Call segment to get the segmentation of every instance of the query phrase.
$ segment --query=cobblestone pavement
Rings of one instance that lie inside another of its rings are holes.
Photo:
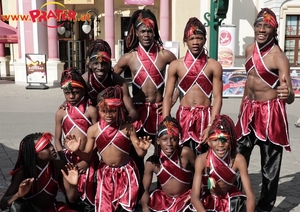
[[[46,90],[26,90],[25,86],[15,85],[13,81],[4,80],[0,80],[0,172],[0,198],[2,197],[11,179],[9,173],[12,169],[17,158],[19,141],[26,135],[33,132],[51,131],[53,134],[55,125],[54,119],[55,113],[59,105],[63,102],[64,98],[60,88],[50,88]],[[287,106],[292,152],[288,152],[284,151],[277,199],[273,212],[300,211],[300,175],[299,168],[300,156],[298,152],[300,149],[300,128],[296,128],[293,123],[295,123],[300,115],[299,111],[300,101],[300,97],[291,105]],[[260,161],[259,149],[256,146],[253,151],[250,163],[249,172],[252,183],[257,198],[258,200],[261,184]],[[224,98],[223,103],[222,113],[226,114],[236,120],[241,98]],[[177,105],[175,105],[172,112],[173,116],[175,115],[175,109],[177,109]],[[148,154],[152,154],[153,149],[149,149]]]

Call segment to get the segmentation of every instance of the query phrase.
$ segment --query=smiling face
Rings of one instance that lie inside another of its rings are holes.
[[[270,41],[270,40],[276,36],[276,32],[275,28],[271,26],[271,25],[266,22],[260,21],[261,22],[257,22],[254,26],[255,39],[260,47],[261,46],[262,46]]]
[[[198,55],[202,50],[206,42],[206,39],[204,35],[202,34],[193,34],[186,39],[186,43],[188,48],[194,56],[198,56]]]
[[[157,139],[157,144],[160,145],[161,149],[165,154],[166,155],[170,157],[178,148],[178,143],[179,141],[177,136],[174,136],[170,134],[165,134],[163,135]]]
[[[136,31],[136,36],[137,36],[140,43],[146,50],[151,46],[154,41],[154,29],[145,25],[146,24],[141,24]]]
[[[98,79],[100,79],[100,80],[105,78],[110,70],[111,70],[111,64],[108,62],[103,62],[105,61],[100,62],[96,60],[94,61],[89,62],[89,67]]]
[[[118,110],[116,108],[108,109],[100,109],[99,107],[99,115],[103,121],[104,120],[106,123],[110,124],[114,122],[115,120],[116,122],[116,118]]]

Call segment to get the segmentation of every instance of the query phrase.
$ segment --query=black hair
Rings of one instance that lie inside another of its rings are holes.
[[[138,10],[133,13],[129,22],[128,34],[126,38],[126,46],[128,49],[130,51],[134,49],[138,46],[139,41],[136,35],[135,30],[137,30],[139,26],[137,27],[136,23],[142,19],[144,18],[148,18],[152,20],[154,23],[154,40],[155,40],[157,45],[162,49],[163,47],[163,43],[161,39],[158,31],[158,27],[156,18],[154,14],[148,9],[141,9],[143,10]]]
[[[216,115],[216,116],[209,131],[208,135],[210,135],[215,132],[216,129],[223,132],[227,132],[230,136],[230,147],[231,145],[230,155],[231,159],[234,159],[237,153],[237,138],[235,130],[235,125],[233,121],[229,116],[223,114],[221,115]]]

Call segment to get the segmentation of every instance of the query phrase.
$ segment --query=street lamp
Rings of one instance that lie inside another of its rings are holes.
[[[91,33],[90,32],[92,28],[92,21],[94,21],[94,17],[92,15],[91,18],[91,22],[89,22],[86,20],[82,26],[82,29],[85,34]],[[100,19],[97,14],[94,10],[89,10],[85,13],[93,13],[95,16],[97,25],[96,26],[96,32],[97,32],[96,36],[98,37],[98,35],[102,32],[99,29],[99,24],[101,20]]]

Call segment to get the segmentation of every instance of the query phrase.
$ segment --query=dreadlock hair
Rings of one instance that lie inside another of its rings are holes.
[[[140,23],[142,19],[147,18],[148,18],[154,22],[154,29],[153,27],[154,33],[154,39],[156,43],[160,48],[161,49],[163,49],[163,43],[161,39],[158,31],[158,27],[156,18],[154,14],[148,9],[141,9],[143,10],[138,10],[134,12],[131,18],[129,23],[128,34],[126,38],[126,46],[128,49],[130,51],[134,49],[138,46],[139,41],[137,36],[136,35],[135,30],[136,30],[141,26],[137,24]]]
[[[122,88],[118,85],[114,86],[112,86],[108,87],[101,92],[97,95],[97,109],[100,110],[99,105],[99,103],[101,103],[105,101],[105,99],[110,99],[115,98],[121,100],[119,101],[123,101],[123,95]],[[125,123],[125,109],[124,104],[120,107],[116,108],[117,110],[117,114],[116,118],[117,126],[119,126]],[[103,109],[107,110],[109,109],[107,105],[104,104],[105,108]]]
[[[235,126],[233,120],[228,116],[223,114],[221,115],[216,115],[216,116],[209,131],[208,135],[210,135],[216,131],[214,130],[218,130],[223,132],[227,132],[230,136],[230,144],[231,148],[230,151],[230,155],[231,159],[234,159],[237,153],[237,138],[235,130]]]
[[[275,20],[277,22],[275,13],[270,9],[268,8],[262,8],[260,12],[257,14],[256,21],[255,20],[254,25],[258,22],[259,18],[264,16],[264,13],[266,13],[272,16]],[[277,32],[276,35],[274,37],[274,41],[275,45],[279,46],[277,35]],[[277,28],[273,26],[275,30],[276,32],[277,30]],[[278,28],[278,25],[277,26]]]
[[[156,140],[161,137],[161,131],[167,128],[168,123],[170,123],[174,126],[173,127],[177,128],[179,132],[178,141],[178,143],[181,138],[182,129],[180,125],[176,119],[170,116],[166,116],[160,124],[159,124],[156,137]],[[154,150],[154,155],[158,157],[159,159],[160,155],[161,149],[160,145],[157,144],[157,142],[154,142],[155,149]],[[179,156],[181,153],[181,147],[180,149],[178,144],[178,150]]]
[[[84,93],[85,98],[88,98],[88,92],[87,94],[88,89],[86,83],[81,74],[79,69],[75,67],[74,67],[66,69],[62,72],[61,81],[61,85],[63,85],[63,83],[69,80],[71,81],[72,80],[79,82],[84,88],[85,94]]]
[[[36,165],[37,160],[36,158],[35,145],[35,141],[42,137],[43,133],[38,132],[40,133],[33,133],[28,135],[24,137],[20,143],[19,148],[19,152],[17,160],[14,169],[9,173],[13,176],[17,171],[23,167],[25,178],[32,178],[36,179],[37,178]]]
[[[111,48],[109,44],[105,41],[101,39],[95,39],[90,45],[86,52],[87,58],[86,64],[89,71],[89,72],[92,71],[88,68],[89,60],[90,62],[89,58],[94,55],[101,51],[108,53],[111,58]]]
[[[206,38],[206,30],[204,26],[199,19],[195,17],[191,17],[188,21],[184,30],[183,42],[187,42],[186,41],[188,37],[187,38],[188,31],[189,31],[191,27],[195,27],[194,35],[195,34],[200,33],[201,35],[202,33],[205,38]]]

